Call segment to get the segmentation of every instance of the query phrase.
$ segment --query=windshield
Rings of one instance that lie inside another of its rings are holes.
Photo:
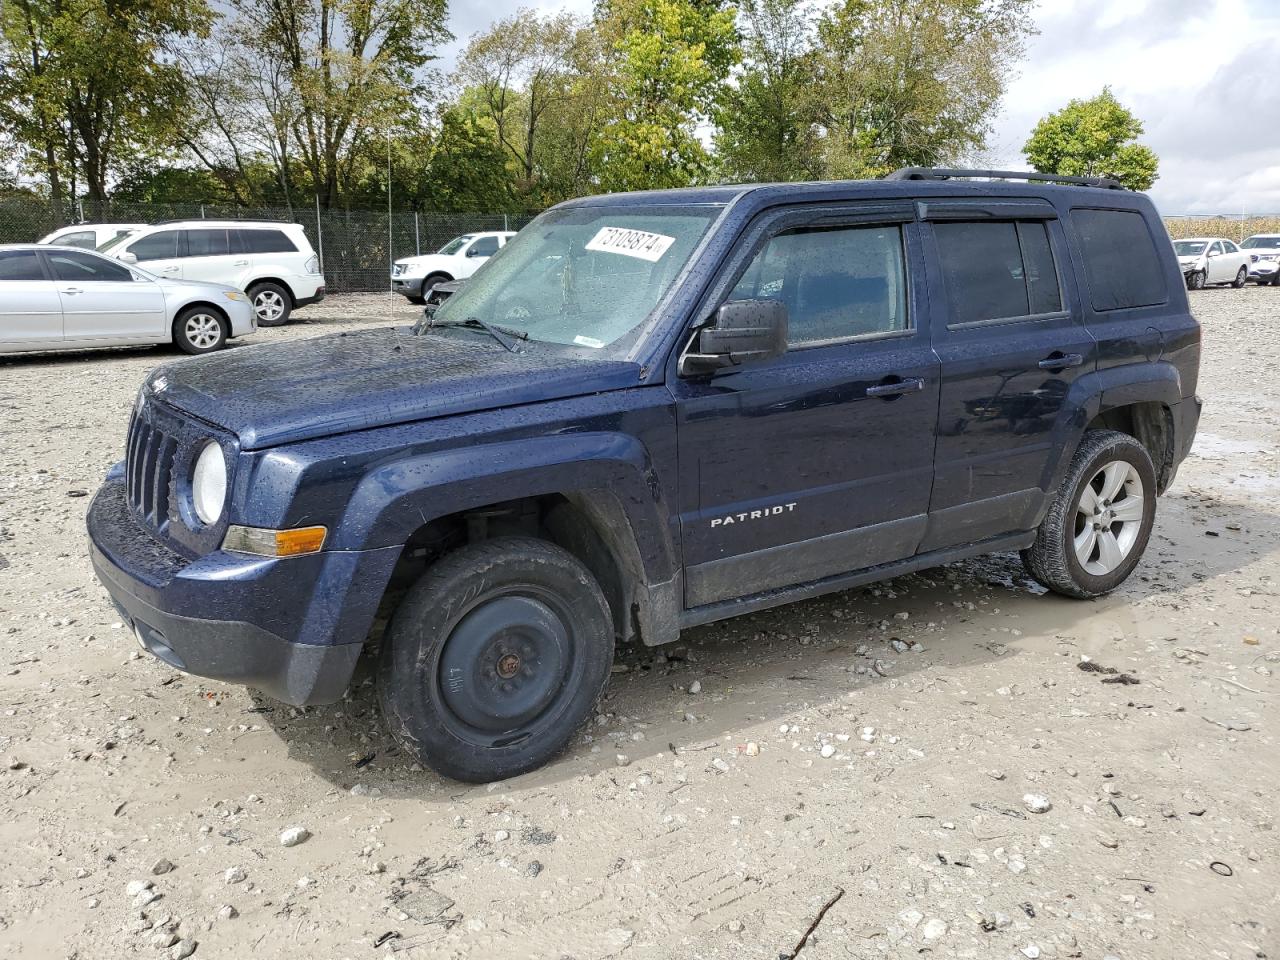
[[[473,235],[464,235],[455,238],[443,246],[438,252],[441,255],[451,255],[456,253],[464,246],[473,239]]]
[[[435,313],[435,320],[460,322],[473,317],[527,334],[529,340],[599,349],[616,342],[642,323],[669,289],[721,208],[713,205],[685,206],[622,205],[581,207],[549,211],[520,232]]]
[[[1241,247],[1247,249],[1280,249],[1280,235],[1275,236],[1259,236],[1251,237],[1242,242]]]
[[[1177,256],[1197,256],[1203,253],[1208,244],[1204,241],[1177,241],[1174,245]]]

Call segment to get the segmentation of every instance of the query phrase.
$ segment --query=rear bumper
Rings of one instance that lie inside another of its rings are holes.
[[[343,697],[377,606],[399,553],[397,547],[368,551],[337,551],[279,561],[218,551],[191,561],[172,551],[138,525],[128,507],[122,480],[113,473],[96,495],[88,514],[91,559],[97,576],[144,649],[175,668],[196,675],[257,688],[275,699],[296,705],[331,703]]]
[[[1203,402],[1199,396],[1193,396],[1171,405],[1174,434],[1174,455],[1160,486],[1160,494],[1172,486],[1180,466],[1190,452],[1195,439],[1202,410]]]
[[[303,297],[295,297],[295,308],[316,304],[324,300],[326,293],[325,287],[322,285],[315,289],[315,292],[309,296]]]

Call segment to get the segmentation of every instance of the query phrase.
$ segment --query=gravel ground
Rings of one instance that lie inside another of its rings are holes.
[[[1277,710],[1280,450],[1280,290],[1196,292],[1193,305],[1205,326],[1204,419],[1197,446],[1160,510],[1147,560],[1119,594],[1090,603],[1043,595],[1006,555],[952,566],[693,631],[674,649],[626,651],[597,720],[565,757],[539,772],[489,787],[462,786],[410,765],[381,730],[367,669],[345,703],[301,711],[174,671],[138,654],[89,570],[83,526],[87,497],[122,451],[129,407],[144,373],[173,355],[160,349],[0,360],[0,909],[0,957],[282,957],[637,958],[778,958],[874,957],[1280,958]],[[293,338],[414,317],[414,307],[373,295],[333,298],[251,341]],[[1085,672],[1085,658],[1122,673]]]

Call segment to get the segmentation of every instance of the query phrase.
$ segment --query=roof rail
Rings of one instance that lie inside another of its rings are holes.
[[[1126,189],[1120,182],[1109,178],[1081,177],[1042,173],[1034,171],[1000,171],[996,170],[905,167],[886,175],[885,180],[946,180],[954,178],[976,178],[1000,180],[1019,180],[1096,187],[1105,189],[1122,190]]]
[[[276,220],[260,218],[212,217],[187,217],[153,221],[148,225],[153,226],[169,225],[169,224],[207,221],[218,221],[242,223],[264,223],[288,225],[294,221]]]

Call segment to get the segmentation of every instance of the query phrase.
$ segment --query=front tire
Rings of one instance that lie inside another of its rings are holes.
[[[181,311],[173,323],[173,341],[179,350],[190,355],[198,355],[212,352],[222,348],[225,344],[227,337],[227,324],[225,319],[210,307],[194,306]]]
[[[1131,436],[1111,430],[1087,430],[1032,546],[1021,554],[1028,572],[1045,587],[1067,596],[1085,599],[1109,593],[1126,580],[1140,560],[1150,538],[1155,513],[1156,479],[1153,464],[1145,448]]]
[[[389,624],[378,667],[378,690],[385,723],[401,747],[421,762],[450,777],[467,782],[486,782],[513,777],[541,766],[563,750],[594,709],[608,679],[613,658],[614,632],[610,609],[596,580],[581,562],[557,545],[533,538],[511,537],[471,544],[437,561],[408,591]]]
[[[1235,279],[1232,284],[1232,288],[1239,289],[1245,287],[1248,279],[1248,268],[1243,266],[1242,266],[1238,272]]]
[[[259,326],[266,327],[281,326],[289,322],[292,309],[292,297],[289,291],[278,284],[270,282],[264,282],[252,286],[248,292]]]
[[[1190,274],[1187,278],[1187,287],[1191,290],[1202,290],[1206,285],[1206,273],[1203,271],[1197,271]]]

